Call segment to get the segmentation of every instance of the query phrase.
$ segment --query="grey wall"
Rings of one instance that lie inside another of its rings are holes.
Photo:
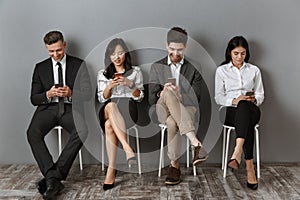
[[[300,29],[298,21],[300,14],[300,2],[296,0],[281,1],[277,0],[254,0],[250,1],[242,0],[227,0],[221,2],[217,0],[193,0],[183,1],[177,0],[151,1],[129,0],[124,1],[70,0],[61,1],[57,0],[48,1],[20,0],[0,0],[0,94],[1,98],[0,111],[0,163],[35,163],[26,138],[26,130],[35,108],[29,103],[30,85],[34,64],[48,57],[42,38],[48,30],[57,29],[63,31],[68,45],[68,53],[83,58],[90,58],[90,70],[96,77],[96,72],[102,66],[105,42],[116,34],[133,29],[147,27],[156,27],[161,28],[161,35],[147,35],[137,38],[122,35],[133,49],[143,45],[142,41],[152,39],[156,41],[161,41],[160,48],[164,48],[165,35],[164,30],[176,25],[184,27],[189,33],[190,37],[203,46],[212,60],[207,63],[201,63],[203,75],[208,86],[211,98],[211,117],[205,143],[210,151],[210,162],[221,162],[221,140],[217,140],[221,130],[221,124],[218,120],[218,108],[213,99],[214,77],[215,66],[211,62],[218,64],[224,59],[224,53],[228,40],[235,35],[244,35],[250,43],[251,56],[250,61],[259,66],[262,72],[266,96],[265,101],[261,108],[262,112],[260,132],[261,136],[261,158],[263,162],[290,162],[299,161],[300,121],[300,108],[298,104],[300,97],[299,88],[300,82],[299,78],[300,71],[298,57],[300,50]],[[53,153],[57,153],[55,134],[49,134],[46,139]],[[97,152],[100,145],[95,139],[85,145],[89,150]],[[143,55],[141,63],[152,60]],[[89,160],[91,156],[85,150],[85,160]],[[142,144],[144,149],[152,145],[146,142]],[[145,134],[153,134],[148,130],[142,129]],[[99,53],[99,58],[94,58],[95,52]],[[215,144],[211,141],[217,141],[216,145],[210,146],[206,144]],[[147,71],[148,67],[144,66],[143,71]],[[154,54],[153,59],[160,53]]]

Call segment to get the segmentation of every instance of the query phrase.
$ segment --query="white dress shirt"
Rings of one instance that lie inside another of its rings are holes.
[[[235,68],[231,62],[230,63],[219,66],[216,71],[215,78],[215,100],[217,104],[224,106],[233,106],[232,102],[234,98],[238,98],[241,94],[245,95],[247,91],[252,91],[255,93],[256,103],[258,106],[263,102],[264,98],[264,90],[262,80],[261,73],[258,67],[249,63],[244,63],[243,65],[239,70],[236,66]]]
[[[182,58],[182,60],[178,63],[175,65],[172,63],[170,58],[168,55],[168,62],[167,60],[169,67],[170,65],[172,76],[172,77],[176,79],[176,85],[178,86],[179,84],[179,80],[181,67],[184,62],[184,58]]]
[[[132,94],[132,90],[128,86],[120,85],[117,86],[112,89],[112,94],[110,98],[106,99],[103,96],[104,91],[109,84],[112,80],[113,79],[107,79],[103,74],[103,73],[105,69],[100,70],[98,73],[97,79],[98,87],[98,99],[101,103],[105,102],[111,98],[120,98],[125,97],[132,98],[137,101],[141,101],[143,99],[144,95],[143,91],[142,90],[144,89],[143,84],[143,78],[142,73],[139,67],[133,67],[133,72],[128,76],[127,77],[128,79],[134,82],[136,89],[137,87],[140,91],[140,96],[135,98]]]
[[[52,63],[54,79],[54,84],[58,84],[59,82],[58,68],[59,66],[57,65],[57,61],[55,61],[52,57],[51,60],[52,58]],[[62,61],[58,61],[61,63],[63,78],[63,85],[66,85],[66,55],[64,55],[64,57],[60,60]],[[59,102],[58,97],[53,97],[51,100],[51,102]],[[66,97],[65,99],[64,97],[64,102],[67,103],[69,102]]]

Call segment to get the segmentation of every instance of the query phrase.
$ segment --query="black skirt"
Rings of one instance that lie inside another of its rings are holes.
[[[116,103],[119,110],[125,121],[126,127],[127,128],[129,128],[136,124],[138,117],[137,104],[133,99],[129,98],[112,98],[104,103],[101,107],[99,113],[100,126],[105,134],[105,126],[104,111],[105,107],[108,103],[112,102]]]

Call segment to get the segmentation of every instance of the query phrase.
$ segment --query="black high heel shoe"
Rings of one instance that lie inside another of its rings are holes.
[[[113,188],[115,183],[115,181],[111,184],[105,184],[104,182],[103,187],[104,192],[105,191]],[[115,170],[115,178],[117,174],[117,170]]]
[[[257,181],[257,183],[252,184],[247,181],[247,187],[253,190],[257,190],[258,188],[258,183],[256,170],[254,168],[255,172],[255,176]]]
[[[231,159],[231,161],[230,159],[227,165],[227,166],[233,170],[237,170],[239,168],[240,164],[237,160],[238,159]]]

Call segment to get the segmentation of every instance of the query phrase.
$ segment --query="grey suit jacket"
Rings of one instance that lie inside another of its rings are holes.
[[[200,101],[201,93],[204,84],[205,84],[203,79],[201,75],[193,65],[185,59],[183,65],[181,66],[179,84],[182,97],[182,103],[187,106],[198,106]],[[168,82],[168,78],[172,77],[171,70],[167,63],[167,57],[166,57],[152,64],[150,71],[149,80],[149,104],[152,105],[156,103],[159,98],[158,94],[163,90],[163,85]]]

